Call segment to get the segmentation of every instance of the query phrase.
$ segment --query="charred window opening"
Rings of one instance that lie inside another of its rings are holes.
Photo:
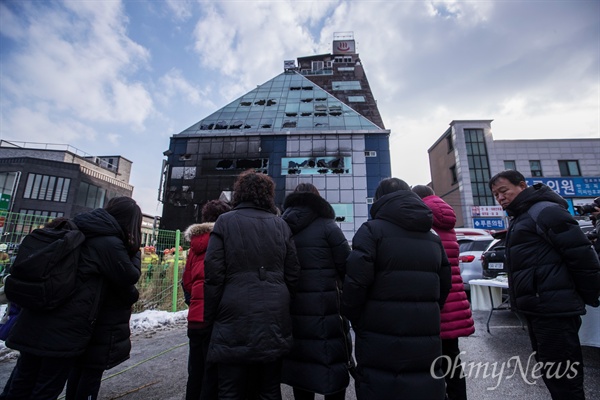
[[[301,99],[301,101],[305,103],[309,103],[312,102],[313,99],[311,98],[307,98],[305,99]]]
[[[242,106],[251,106],[252,104],[252,102],[248,101],[243,101],[239,104]]]
[[[241,170],[254,169],[260,172],[267,173],[266,169],[268,168],[268,158],[264,158],[250,159],[243,158],[239,159],[223,159],[218,161],[215,169],[220,170]]]
[[[291,86],[290,89],[290,91],[293,91],[302,90],[302,87],[298,86]]]
[[[296,158],[282,158],[282,175],[294,175],[337,174],[347,174],[351,173],[351,157],[300,157]]]
[[[305,86],[301,88],[303,89],[301,90],[313,90],[313,87],[311,86]]]
[[[261,128],[263,129],[272,128],[272,124],[265,124],[261,125]]]
[[[191,158],[191,154],[184,154],[179,157],[180,162],[181,161],[184,161],[192,159]]]
[[[315,127],[326,127],[329,125],[326,123],[315,123]]]
[[[271,106],[277,104],[277,102],[275,100],[269,99],[266,104],[266,106]]]
[[[342,112],[341,111],[338,111],[334,112],[330,112],[329,115],[334,116],[338,116],[342,115]]]
[[[256,105],[261,105],[261,106],[266,104],[266,100],[263,99],[259,100],[253,103]]]
[[[241,121],[236,121],[229,125],[229,129],[239,129],[243,126],[243,122]]]
[[[315,98],[315,101],[319,102],[324,101],[328,100],[327,99],[326,97],[318,97],[320,98]]]
[[[218,130],[227,129],[228,125],[226,121],[221,121],[217,122],[214,128],[214,129]]]
[[[325,112],[315,112],[314,115],[316,117],[323,117],[327,116],[327,113]]]
[[[286,116],[289,117],[296,117],[297,115],[297,113],[293,112],[286,112]]]
[[[307,116],[311,116],[312,113],[308,112],[305,112],[301,113],[301,116],[305,117]]]
[[[283,128],[295,128],[297,123],[296,121],[284,121],[282,127]]]

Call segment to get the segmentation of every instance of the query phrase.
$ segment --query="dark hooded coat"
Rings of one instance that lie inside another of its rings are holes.
[[[131,312],[131,306],[137,299],[137,292],[133,286],[140,277],[139,257],[132,260],[127,251],[124,243],[123,232],[115,219],[103,209],[96,209],[90,212],[78,215],[73,220],[86,237],[82,245],[77,277],[76,289],[70,300],[53,310],[41,312],[23,309],[21,314],[6,343],[8,347],[35,355],[46,357],[72,357],[86,355],[81,359],[85,363],[90,362],[89,366],[105,369],[129,357],[129,319]]]
[[[205,293],[204,320],[207,324],[207,330],[212,324],[212,333],[208,353],[208,361],[219,363],[269,363],[278,360],[292,348],[292,327],[290,313],[290,300],[300,269],[290,228],[280,217],[269,211],[246,202],[238,205],[231,211],[219,216],[211,234],[205,259]]]
[[[349,381],[347,366],[351,352],[351,344],[347,340],[348,325],[342,320],[340,313],[340,294],[345,272],[345,264],[350,248],[343,233],[334,220],[335,216],[334,210],[326,200],[315,193],[291,193],[285,200],[283,218],[291,228],[301,267],[300,275],[296,288],[296,294],[292,301],[291,308],[294,341],[291,353],[284,358],[282,370],[282,382],[294,387],[321,394],[331,394],[347,388]]]
[[[600,265],[596,254],[589,241],[567,209],[567,202],[546,185],[536,184],[520,192],[505,210],[512,219],[507,233],[506,262],[508,266],[509,290],[514,301],[512,306],[524,314],[547,316],[568,316],[585,314],[585,304],[598,306],[600,293]],[[546,202],[540,210],[536,220],[529,211],[535,203]]]
[[[432,364],[439,368],[439,359],[442,355],[440,333],[440,312],[451,286],[450,265],[439,237],[432,231],[432,212],[414,192],[401,190],[383,196],[374,203],[371,210],[372,219],[366,222],[359,228],[352,241],[352,251],[347,261],[347,268],[342,297],[342,312],[349,318],[356,333],[355,352],[357,363],[357,375],[356,390],[358,399],[425,399],[430,400],[443,399],[445,395],[445,384],[441,371],[437,371],[438,380],[431,375]]]

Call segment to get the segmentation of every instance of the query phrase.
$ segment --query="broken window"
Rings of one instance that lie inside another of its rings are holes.
[[[241,170],[254,169],[257,171],[266,173],[266,168],[267,170],[269,158],[264,158],[250,159],[243,158],[239,159],[222,159],[218,161],[215,169],[220,170]]]
[[[283,123],[282,128],[295,128],[297,123],[296,121],[286,120]]]
[[[351,174],[351,157],[347,156],[343,156],[341,157],[306,157],[282,158],[282,175],[294,175],[337,174]]]

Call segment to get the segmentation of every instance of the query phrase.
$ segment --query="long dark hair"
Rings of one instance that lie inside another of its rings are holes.
[[[111,198],[104,208],[111,216],[113,216],[121,228],[124,234],[124,240],[127,248],[130,255],[135,255],[141,246],[141,233],[142,213],[140,208],[132,198],[123,196]]]
[[[275,184],[273,180],[267,175],[262,173],[258,173],[253,170],[247,170],[239,175],[234,185],[234,192],[231,204],[235,207],[244,202],[250,202],[257,206],[277,214],[277,209],[274,204]]]

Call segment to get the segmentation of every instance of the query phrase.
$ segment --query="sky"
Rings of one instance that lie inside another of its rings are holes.
[[[120,155],[132,161],[133,197],[147,214],[160,215],[162,207],[157,198],[163,153],[170,146],[168,139],[282,72],[284,60],[331,52],[334,33],[351,32],[386,128],[391,130],[392,174],[413,185],[431,182],[427,149],[447,130],[452,120],[491,119],[494,139],[600,138],[600,1],[505,0],[501,1],[378,1],[276,0],[266,1],[132,0],[122,1],[100,0],[55,1],[0,0],[0,139],[24,142],[67,144],[91,155]]]

